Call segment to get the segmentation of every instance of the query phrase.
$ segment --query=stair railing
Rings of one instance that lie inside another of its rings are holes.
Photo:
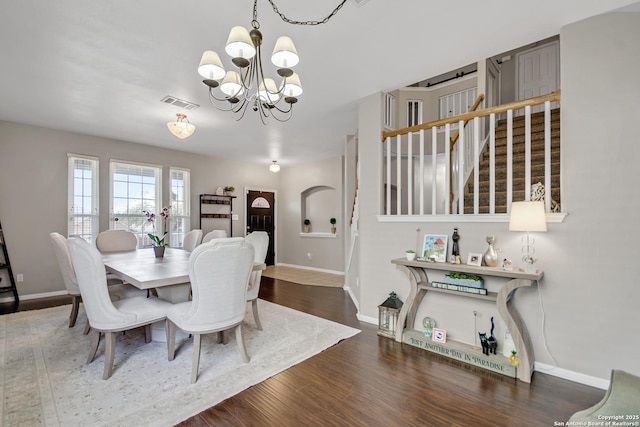
[[[450,140],[449,170],[453,171],[453,156],[452,156],[455,146],[455,144],[459,137],[461,131],[463,131],[469,121],[468,119],[463,121],[462,129],[458,128]],[[450,211],[453,212],[454,195],[453,190],[453,174],[451,173],[449,176],[449,186],[450,190],[449,195],[449,203]],[[476,111],[479,106],[485,98],[485,94],[479,94],[477,98],[471,108],[470,112]],[[466,175],[463,171],[458,170],[458,179],[462,179],[462,177]]]
[[[512,150],[513,124],[514,111],[524,109],[525,123],[525,200],[530,200],[531,178],[531,107],[545,104],[545,143],[544,187],[551,189],[550,155],[551,148],[550,103],[555,102],[560,103],[560,90],[550,94],[470,112],[457,116],[381,133],[386,160],[383,166],[384,189],[386,193],[384,215],[392,216],[392,187],[396,195],[394,216],[419,215],[451,215],[453,210],[448,202],[451,191],[451,125],[457,123],[462,130],[466,122],[473,120],[476,128],[473,139],[474,155],[473,175],[474,192],[478,192],[478,178],[480,143],[479,126],[481,117],[489,117],[489,141],[491,157],[490,168],[490,214],[495,213],[495,144],[496,116],[507,112],[507,209],[509,208],[512,196],[513,154]],[[431,159],[430,183],[425,183],[425,165],[426,151],[425,131],[431,130],[431,153],[436,153]],[[464,179],[458,179],[458,215],[464,215]],[[438,180],[438,168],[437,157],[438,153],[444,155],[445,178]],[[444,148],[438,151],[437,136],[437,127],[445,127]],[[414,169],[414,136],[418,137],[419,163]],[[551,191],[547,191],[544,198],[547,213],[551,211]],[[431,196],[430,213],[424,199],[426,190],[430,190]],[[473,214],[479,214],[478,197],[474,196]],[[464,170],[464,157],[459,155],[458,170]],[[460,133],[459,150],[463,150],[466,142]],[[405,135],[406,151],[402,151],[403,137]],[[414,213],[413,203],[415,197],[418,207]],[[392,170],[392,157],[395,162],[395,170]],[[437,209],[439,202],[444,208]],[[417,187],[414,195],[414,181]],[[396,144],[391,144],[394,137]]]

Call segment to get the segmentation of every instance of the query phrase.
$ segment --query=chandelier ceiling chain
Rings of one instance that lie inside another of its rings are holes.
[[[224,111],[231,111],[239,115],[236,120],[241,120],[250,104],[253,111],[259,112],[262,123],[266,124],[269,116],[281,122],[291,119],[293,106],[303,91],[299,76],[292,69],[300,60],[292,40],[285,36],[277,38],[271,59],[272,63],[277,67],[277,74],[283,79],[278,86],[272,78],[265,78],[262,63],[261,47],[262,43],[262,34],[259,30],[260,26],[257,14],[257,0],[254,0],[253,17],[251,24],[252,30],[248,31],[243,27],[232,27],[225,49],[237,71],[226,71],[217,53],[213,51],[204,51],[197,72],[204,78],[203,82],[208,88],[210,102],[217,108]],[[272,0],[268,0],[277,14],[287,23],[297,25],[318,25],[328,22],[342,7],[347,0],[342,1],[327,17],[320,21],[296,21],[288,18],[280,12]],[[216,96],[214,89],[223,93]],[[280,107],[282,100],[288,106]]]
[[[268,0],[272,7],[275,13],[279,15],[283,21],[290,24],[299,25],[318,25],[327,23],[343,6],[347,0],[343,0],[329,15],[322,20],[318,21],[300,21],[292,20],[288,18],[282,13],[278,9],[276,5],[274,4],[273,0]]]

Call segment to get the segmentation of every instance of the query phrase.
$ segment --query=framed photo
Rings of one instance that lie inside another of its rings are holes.
[[[446,343],[446,330],[438,328],[433,328],[432,333],[432,341],[442,343]]]
[[[446,262],[447,254],[447,245],[448,235],[428,235],[428,234],[424,236],[423,250],[422,253],[422,258],[427,261],[436,262]]]
[[[483,255],[479,253],[469,253],[467,263],[469,265],[477,266],[481,266],[482,262],[482,259]]]

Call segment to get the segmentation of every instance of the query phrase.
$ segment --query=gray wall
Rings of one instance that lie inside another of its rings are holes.
[[[0,121],[0,218],[5,233],[14,274],[23,273],[25,282],[17,284],[21,297],[65,290],[54,256],[48,234],[54,230],[66,235],[67,191],[67,152],[100,157],[100,230],[109,228],[109,158],[163,165],[164,183],[168,182],[169,166],[188,168],[191,172],[192,228],[199,228],[199,194],[216,192],[216,187],[230,185],[236,188],[233,210],[240,219],[233,222],[233,235],[244,236],[244,197],[241,190],[246,187],[255,188],[279,189],[280,175],[269,172],[268,163],[257,165],[220,159],[143,145]],[[310,248],[300,245],[300,237],[296,234],[285,233],[277,238],[279,261],[283,263],[309,265],[286,248],[292,246],[302,251],[313,250],[313,265],[322,268],[342,271],[341,239],[323,239],[322,243],[331,247]],[[341,158],[337,157],[324,163],[290,170],[283,169],[281,173],[293,181],[335,186],[339,194],[332,209],[322,214],[337,217],[339,226],[344,223],[341,214]],[[289,197],[283,196],[277,203],[280,212],[284,212],[280,223],[299,231],[299,218],[291,219],[287,213],[287,205],[300,206],[298,191]],[[164,200],[168,200],[169,188],[163,185]],[[175,140],[177,147],[188,142]],[[311,170],[316,171],[312,180],[308,174]],[[326,232],[331,227],[326,216]]]
[[[345,222],[343,211],[343,162],[341,157],[312,162],[297,166],[282,168],[281,173],[278,207],[278,238],[282,240],[278,245],[277,263],[289,264],[339,272],[344,271],[344,256],[343,247]],[[305,216],[311,220],[311,234],[301,236],[303,216],[301,195],[306,191],[315,187],[326,187],[323,191],[316,192],[310,196]],[[337,234],[333,237],[324,236],[330,232],[331,225],[328,220],[332,217],[336,218]],[[323,236],[315,236],[314,233],[323,233]],[[306,255],[311,254],[311,259]]]
[[[539,369],[549,368],[548,372],[575,379],[608,380],[612,367],[640,375],[637,355],[640,351],[640,330],[636,319],[640,294],[640,265],[637,260],[640,234],[636,219],[640,206],[640,191],[636,181],[640,146],[637,142],[637,116],[640,87],[633,71],[640,67],[640,13],[627,12],[606,14],[566,26],[561,31],[562,121],[562,175],[563,209],[568,215],[563,223],[548,225],[548,233],[537,233],[535,248],[544,277],[537,288],[519,290],[515,302],[530,332]],[[361,211],[359,273],[346,284],[353,287],[357,278],[360,287],[359,314],[362,318],[377,319],[377,306],[394,290],[404,301],[409,291],[408,278],[404,272],[391,264],[390,259],[402,257],[406,248],[414,245],[416,234],[451,234],[455,226],[461,234],[460,247],[464,260],[469,252],[485,252],[485,236],[494,235],[502,256],[519,261],[521,256],[520,233],[509,232],[507,223],[481,223],[473,222],[389,223],[379,222],[376,216],[380,211],[381,155],[378,142],[381,129],[370,124],[380,122],[382,94],[374,94],[361,101],[359,123],[361,174],[359,197]],[[427,297],[416,315],[419,320],[428,315],[454,339],[471,343],[475,342],[473,310],[479,311],[478,330],[489,329],[489,318],[498,314],[493,304],[440,295]],[[503,337],[504,326],[498,324],[496,337]],[[500,285],[489,281],[488,287]]]

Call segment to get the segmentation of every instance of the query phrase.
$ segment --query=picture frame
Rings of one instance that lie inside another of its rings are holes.
[[[447,249],[448,235],[436,235],[426,234],[423,241],[422,258],[427,261],[436,262],[446,262],[447,256]]]
[[[444,344],[445,342],[446,344],[446,330],[439,328],[433,328],[432,333],[432,341]]]
[[[482,262],[483,255],[479,253],[469,253],[468,255],[467,264],[470,265],[477,266],[481,266]]]

